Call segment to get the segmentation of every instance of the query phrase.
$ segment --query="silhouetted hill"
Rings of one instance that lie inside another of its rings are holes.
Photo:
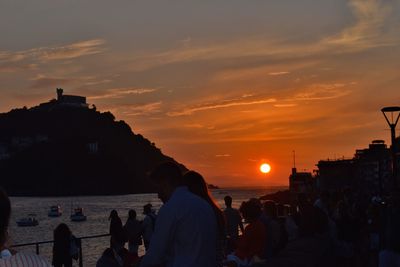
[[[53,100],[33,108],[15,109],[7,113],[0,114],[0,184],[11,195],[50,195],[54,196],[65,195],[91,195],[141,193],[154,191],[152,186],[147,177],[148,172],[160,162],[173,159],[163,154],[155,145],[141,135],[133,133],[129,125],[122,121],[116,121],[113,115],[109,112],[99,112],[94,108],[68,106],[59,104],[57,100]]]

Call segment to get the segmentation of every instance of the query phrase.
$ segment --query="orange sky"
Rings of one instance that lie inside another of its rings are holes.
[[[31,106],[55,97],[55,87],[62,87],[67,94],[85,95],[100,110],[113,112],[117,118],[128,122],[135,133],[140,133],[151,140],[166,153],[192,169],[198,170],[212,183],[223,186],[286,185],[292,166],[292,150],[296,151],[298,169],[313,170],[319,159],[353,156],[355,149],[365,147],[374,139],[390,140],[386,124],[379,110],[383,106],[400,105],[399,81],[400,57],[400,2],[396,0],[336,0],[318,1],[304,0],[287,3],[283,1],[177,1],[126,1],[117,3],[103,0],[75,1],[61,1],[41,0],[27,3],[21,0],[7,0],[2,2],[0,10],[0,112],[5,112],[14,107]],[[264,160],[273,166],[269,175],[259,173],[259,166]]]

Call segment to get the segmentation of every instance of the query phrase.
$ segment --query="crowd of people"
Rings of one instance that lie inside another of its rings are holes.
[[[110,244],[97,261],[96,267],[138,266],[143,267],[214,267],[313,266],[372,266],[389,267],[400,266],[400,220],[399,216],[400,202],[397,196],[387,199],[360,194],[349,189],[334,193],[323,192],[316,196],[309,194],[298,194],[296,202],[284,205],[271,200],[262,201],[258,198],[252,198],[241,203],[239,210],[232,207],[232,196],[224,196],[225,208],[221,209],[211,195],[205,180],[198,172],[190,171],[182,174],[180,167],[170,161],[158,166],[152,173],[151,178],[157,188],[158,196],[163,203],[157,214],[149,203],[143,207],[144,220],[139,221],[135,210],[129,210],[127,222],[123,224],[116,210],[112,210],[109,217],[110,225]],[[34,266],[51,266],[44,258],[34,254],[19,253],[9,248],[7,232],[11,209],[9,200],[5,192],[0,190],[0,266],[28,266],[20,263],[27,262],[35,262]],[[67,225],[61,224],[54,230],[53,265],[69,267],[79,254],[79,239],[73,236]],[[317,248],[307,255],[300,252],[308,243],[303,240],[313,240]],[[279,262],[280,257],[288,255],[291,247],[296,247],[296,253],[290,263]],[[144,256],[139,257],[138,252],[142,244],[145,250]]]

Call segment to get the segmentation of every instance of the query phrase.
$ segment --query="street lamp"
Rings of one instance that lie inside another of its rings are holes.
[[[392,158],[393,178],[393,191],[397,191],[398,189],[397,172],[397,164],[396,151],[397,153],[396,144],[396,140],[395,129],[400,117],[400,107],[398,106],[393,106],[391,107],[385,107],[381,109],[382,112],[391,130],[392,154]]]

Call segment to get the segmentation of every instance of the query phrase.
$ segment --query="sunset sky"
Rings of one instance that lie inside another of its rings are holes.
[[[389,141],[390,133],[380,110],[383,106],[400,105],[400,0],[300,0],[296,1],[240,0],[124,0],[120,1],[98,0],[38,0],[32,1],[0,0],[0,112],[6,112],[15,107],[32,106],[55,98],[55,87],[63,87],[66,94],[87,95],[89,104],[95,104],[98,110],[113,112],[118,120],[125,120],[136,133],[140,133],[155,143],[164,152],[187,166],[202,173],[209,182],[222,186],[255,186],[287,184],[293,162],[292,151],[296,151],[298,169],[312,171],[319,159],[353,156],[355,149],[367,147],[374,138]],[[264,161],[271,164],[273,170],[268,174],[260,174],[259,165]]]

